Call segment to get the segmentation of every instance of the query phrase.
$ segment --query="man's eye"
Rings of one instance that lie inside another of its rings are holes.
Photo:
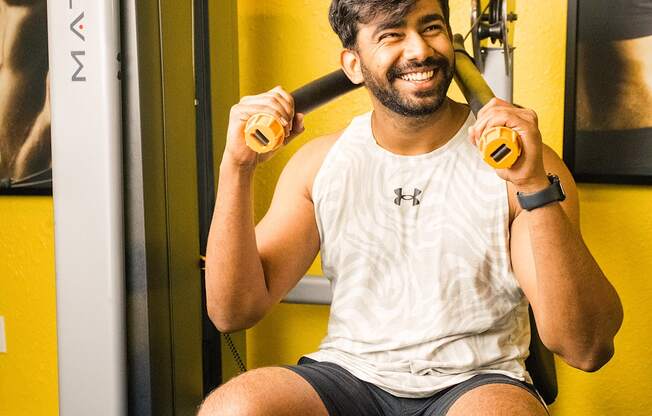
[[[443,28],[441,25],[437,24],[429,26],[425,29],[425,33],[426,32],[440,31],[444,29]]]
[[[385,40],[386,39],[397,38],[401,35],[399,33],[393,32],[383,33],[379,38],[379,41]]]

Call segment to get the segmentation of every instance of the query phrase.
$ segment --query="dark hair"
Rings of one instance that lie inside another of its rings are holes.
[[[332,0],[329,11],[329,21],[333,29],[340,39],[344,47],[348,49],[355,48],[358,30],[358,24],[367,24],[371,22],[379,16],[386,15],[391,18],[400,19],[404,18],[415,6],[418,0]],[[449,26],[449,7],[448,0],[438,0],[443,12],[446,23]]]

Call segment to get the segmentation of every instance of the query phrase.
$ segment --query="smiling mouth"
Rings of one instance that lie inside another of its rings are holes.
[[[407,81],[414,82],[426,82],[431,80],[434,76],[435,72],[434,70],[429,70],[431,71],[417,72],[409,73],[401,75],[397,78]]]

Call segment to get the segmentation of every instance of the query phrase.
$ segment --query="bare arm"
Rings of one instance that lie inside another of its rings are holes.
[[[587,248],[580,233],[577,190],[571,174],[556,154],[548,148],[544,152],[544,161],[547,171],[557,173],[568,197],[565,201],[544,206],[531,211],[521,211],[513,222],[511,230],[511,254],[514,271],[532,306],[542,340],[547,347],[559,355],[572,366],[588,371],[595,371],[604,365],[614,353],[613,339],[622,322],[623,312],[618,295]]]
[[[253,172],[223,162],[220,171],[220,184],[209,239],[206,280],[208,305],[212,320],[221,331],[228,332],[251,327],[263,317],[273,305],[277,304],[308,270],[319,249],[319,237],[314,216],[313,206],[303,182],[306,178],[306,153],[310,149],[301,149],[288,164],[279,179],[270,208],[258,225],[254,229],[251,197]]]
[[[605,364],[613,354],[613,339],[622,322],[623,312],[619,298],[586,246],[580,233],[578,200],[576,186],[568,169],[554,152],[542,143],[536,115],[532,110],[517,109],[500,100],[494,100],[480,112],[472,134],[476,139],[487,126],[504,125],[516,129],[523,144],[523,154],[511,169],[496,171],[499,175],[508,181],[511,205],[516,207],[515,218],[511,225],[511,257],[513,269],[521,287],[531,304],[542,341],[552,351],[559,355],[572,366],[588,371],[595,371]],[[521,210],[514,197],[517,191],[529,193],[543,189],[549,185],[545,172],[551,172],[559,176],[568,198],[563,202],[557,202],[529,211]]]
[[[252,182],[256,160],[261,158],[244,146],[244,140],[241,135],[244,123],[253,112],[274,110],[289,117],[293,114],[290,97],[282,93],[285,109],[280,108],[270,100],[279,100],[279,96],[253,97],[242,99],[244,104],[234,107],[229,129],[230,133],[224,158],[221,164],[216,205],[209,235],[207,251],[206,285],[208,310],[213,323],[223,332],[230,332],[250,327],[260,320],[303,276],[316,256],[319,249],[319,238],[309,191],[313,176],[318,166],[315,150],[320,148],[319,141],[312,142],[302,147],[287,164],[279,179],[270,208],[258,226],[254,227],[252,207]],[[299,133],[303,129],[299,120],[295,119]],[[259,107],[267,99],[267,109]],[[292,126],[288,125],[286,129],[289,133]]]

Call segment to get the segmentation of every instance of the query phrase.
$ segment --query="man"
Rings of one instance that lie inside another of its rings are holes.
[[[47,81],[48,65],[47,38],[47,9],[45,0],[0,0],[0,43],[3,47],[0,51],[0,179],[17,181],[49,168],[51,164],[50,145],[50,117]]]
[[[303,358],[297,366],[255,369],[235,378],[213,392],[203,404],[199,415],[488,415],[546,415],[546,410],[533,389],[524,366],[529,340],[527,304],[531,303],[544,344],[573,366],[592,372],[603,366],[613,354],[613,338],[622,321],[622,309],[617,295],[584,245],[579,231],[577,195],[571,175],[553,151],[543,145],[534,112],[496,100],[483,108],[475,122],[467,107],[446,98],[454,61],[446,0],[333,0],[330,12],[331,24],[343,42],[342,67],[353,82],[364,83],[370,92],[374,112],[355,118],[344,132],[313,140],[291,157],[280,178],[269,211],[255,228],[251,219],[251,181],[256,164],[271,156],[255,154],[244,145],[243,127],[253,113],[267,112],[284,120],[287,141],[303,130],[302,114],[294,114],[292,99],[281,87],[255,97],[246,97],[232,109],[227,144],[220,169],[219,188],[207,255],[207,292],[210,317],[221,331],[229,332],[253,326],[300,280],[321,248],[323,272],[333,283],[333,297],[328,332],[318,351]],[[523,143],[523,153],[512,169],[494,171],[482,161],[475,144],[485,128],[504,125],[517,130]],[[566,191],[566,199],[554,198],[535,208],[531,194],[553,188],[545,172],[557,173]],[[532,211],[521,209],[516,193],[525,193],[524,202]]]

